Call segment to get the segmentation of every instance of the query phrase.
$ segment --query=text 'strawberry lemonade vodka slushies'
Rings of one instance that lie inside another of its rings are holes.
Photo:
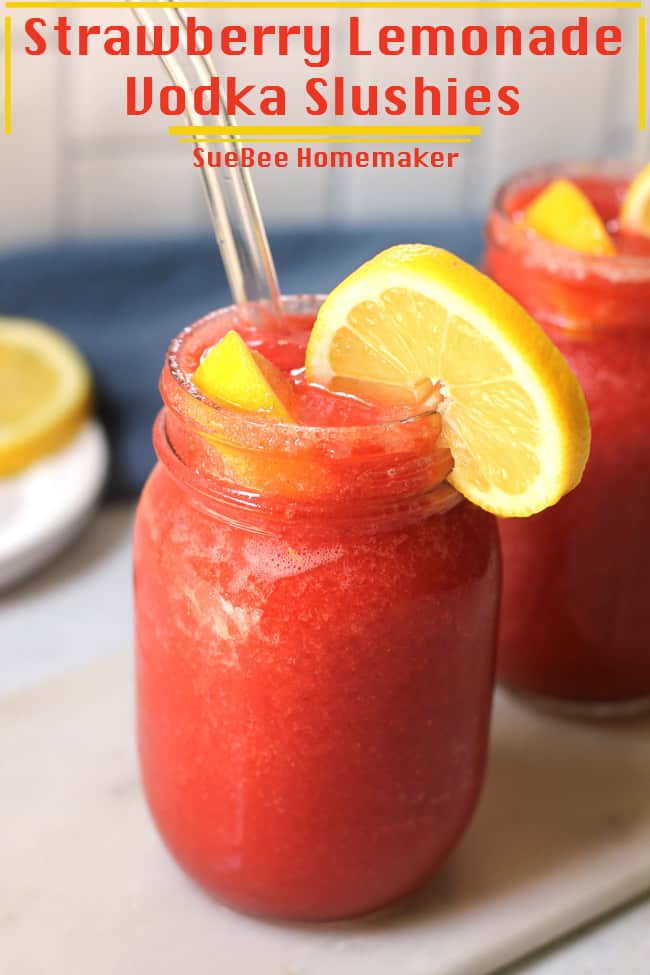
[[[469,436],[463,462],[454,464],[454,433],[449,423],[466,423],[465,408],[450,405],[449,389],[461,391],[462,348],[483,343],[488,372],[501,362],[503,403],[518,393],[504,363],[512,348],[500,351],[431,297],[457,265],[489,291],[497,287],[444,252],[416,247],[390,250],[359,270],[330,295],[313,325],[321,301],[310,297],[284,299],[285,321],[262,331],[232,308],[215,312],[174,340],[160,381],[165,408],[157,420],[154,438],[159,460],[140,501],[135,538],[140,753],[144,785],[152,812],[167,845],[186,870],[220,898],[251,912],[309,919],[343,918],[378,908],[413,890],[431,874],[463,832],[477,800],[484,768],[493,675],[500,569],[495,519],[456,490],[491,498],[489,450],[481,470]],[[549,459],[555,482],[520,473],[531,503],[540,503],[571,485],[584,462],[585,424],[577,432],[583,448],[570,472]],[[559,403],[557,416],[582,415],[579,392]],[[448,337],[444,367],[450,386],[443,392],[438,377],[442,329]],[[507,497],[502,484],[492,497]],[[535,405],[547,402],[537,389]]]
[[[650,703],[650,517],[650,240],[640,225],[621,229],[618,219],[621,212],[643,216],[643,204],[627,196],[631,173],[612,167],[590,168],[562,167],[523,174],[501,191],[487,223],[486,270],[527,308],[557,345],[579,377],[589,405],[594,438],[590,461],[580,488],[551,509],[524,522],[507,520],[500,524],[504,558],[504,586],[499,659],[500,676],[507,685],[526,692],[606,710],[629,710]],[[524,224],[526,212],[540,218],[539,233]],[[585,196],[596,210],[596,220],[585,211]],[[548,202],[563,200],[558,214]],[[569,213],[576,205],[583,218]],[[576,186],[584,198],[574,200]]]

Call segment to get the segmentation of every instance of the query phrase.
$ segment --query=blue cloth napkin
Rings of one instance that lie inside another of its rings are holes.
[[[186,325],[212,309],[231,302],[215,242],[208,238],[139,242],[67,243],[0,257],[0,314],[40,318],[65,332],[76,342],[93,366],[98,392],[98,407],[111,439],[112,465],[107,497],[114,499],[137,495],[155,459],[151,445],[151,426],[160,404],[157,382],[169,340]],[[363,229],[331,228],[272,232],[271,242],[283,293],[326,292],[357,266],[390,244],[406,241],[438,243],[476,264],[482,248],[479,223],[434,224],[427,226],[395,226]]]

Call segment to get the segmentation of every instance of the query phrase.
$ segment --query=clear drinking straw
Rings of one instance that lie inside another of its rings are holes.
[[[223,143],[237,154],[239,165],[235,168],[202,166],[201,173],[212,224],[234,303],[239,306],[255,303],[257,308],[279,321],[282,316],[279,288],[274,264],[250,173],[241,165],[241,140],[233,134]],[[193,109],[192,90],[199,85],[208,84],[216,72],[209,55],[187,55],[187,26],[184,12],[177,8],[162,8],[169,25],[178,27],[184,52],[158,56],[174,85],[184,88],[186,95],[186,114],[190,125],[202,125],[205,120]],[[134,15],[152,40],[155,23],[148,8],[132,8]],[[227,112],[224,100],[220,93],[219,125],[236,126],[236,119]]]

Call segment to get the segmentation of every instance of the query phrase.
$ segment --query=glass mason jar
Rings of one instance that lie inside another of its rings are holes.
[[[607,714],[635,712],[650,706],[650,400],[650,241],[617,236],[616,217],[631,173],[618,166],[559,166],[523,173],[500,190],[488,219],[485,270],[536,318],[564,355],[582,383],[590,411],[593,437],[591,455],[581,485],[553,508],[524,521],[504,520],[500,525],[504,565],[504,576],[498,669],[501,681],[513,689],[560,702],[568,709]],[[562,176],[578,182],[603,216],[619,247],[616,256],[595,256],[574,252],[529,234],[516,217],[548,181]]]
[[[210,405],[188,381],[202,351],[240,321],[232,307],[212,314],[181,334],[170,346],[160,385],[165,405],[154,426],[158,462],[142,494],[135,526],[138,729],[142,779],[152,815],[169,849],[188,873],[219,898],[250,913],[316,920],[347,917],[374,910],[412,891],[428,877],[455,844],[472,814],[483,777],[493,679],[500,565],[495,519],[464,501],[449,485],[432,483],[432,416],[363,427],[300,427]],[[284,298],[287,314],[311,327],[318,298]]]

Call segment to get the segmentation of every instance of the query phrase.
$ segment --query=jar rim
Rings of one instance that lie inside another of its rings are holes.
[[[583,253],[542,238],[515,220],[508,203],[514,194],[535,184],[543,184],[558,178],[578,179],[599,178],[630,181],[639,169],[630,163],[614,161],[596,163],[569,161],[527,168],[516,173],[497,188],[488,225],[488,233],[492,233],[500,244],[505,243],[526,253],[526,263],[580,279],[588,275],[602,278],[614,283],[650,282],[650,256],[625,254],[604,255]]]
[[[287,422],[255,413],[247,414],[210,399],[192,382],[191,375],[186,372],[180,360],[185,342],[201,328],[206,326],[218,317],[233,319],[244,315],[246,310],[230,305],[209,312],[185,328],[173,338],[168,347],[165,358],[166,367],[176,386],[189,400],[199,403],[204,407],[200,414],[226,423],[248,437],[271,434],[274,442],[290,436],[292,440],[304,441],[306,445],[325,439],[337,443],[354,438],[367,439],[380,433],[386,433],[435,415],[438,411],[433,408],[424,410],[398,418],[354,425],[303,425]],[[293,295],[281,295],[281,302],[289,315],[316,313],[327,295],[301,293]],[[252,305],[254,314],[258,312],[260,305]],[[167,406],[166,390],[162,388],[163,398]],[[194,425],[200,428],[201,422]]]
[[[230,306],[207,315],[179,333],[170,344],[161,377],[160,388],[165,408],[154,429],[154,445],[160,460],[183,482],[205,496],[240,507],[282,511],[285,517],[295,517],[298,510],[307,517],[318,517],[326,507],[329,517],[338,506],[343,517],[353,501],[369,511],[398,511],[424,497],[429,510],[447,510],[461,498],[443,476],[449,450],[439,442],[441,419],[435,408],[402,418],[348,426],[304,426],[244,412],[213,402],[192,384],[191,373],[208,339],[212,345],[221,330],[251,322],[240,309]],[[281,298],[289,317],[313,317],[324,298],[317,295],[295,295]],[[224,319],[215,330],[214,322],[220,315]]]
[[[165,424],[164,411],[161,409],[154,423],[153,444],[159,461],[174,480],[205,511],[237,527],[264,532],[268,526],[302,522],[325,525],[333,529],[352,528],[356,531],[365,531],[370,524],[376,530],[404,523],[408,519],[418,520],[433,515],[444,515],[464,501],[463,496],[445,480],[430,484],[420,483],[410,492],[393,496],[381,495],[365,499],[356,498],[357,504],[353,510],[350,497],[342,499],[276,496],[269,499],[262,493],[223,480],[207,477],[199,471],[191,469],[171,441]]]

